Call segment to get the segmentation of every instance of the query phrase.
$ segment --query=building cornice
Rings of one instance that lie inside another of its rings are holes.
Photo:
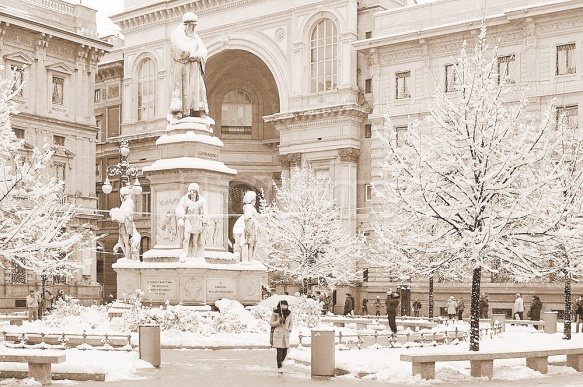
[[[38,34],[42,37],[46,36],[52,38],[57,38],[84,46],[88,46],[92,49],[101,53],[101,55],[110,51],[114,45],[107,42],[93,37],[52,26],[16,15],[8,12],[4,9],[0,9],[0,20],[7,26],[14,26],[28,30]]]
[[[331,121],[335,121],[339,119],[354,118],[361,120],[365,119],[371,112],[369,105],[359,105],[355,103],[338,105],[322,107],[298,111],[294,111],[282,113],[278,113],[263,117],[264,121],[275,125],[278,130],[282,130],[292,125],[310,123],[315,122],[320,123],[324,120]]]
[[[353,45],[357,51],[361,51],[393,45],[407,43],[424,39],[432,39],[458,33],[467,33],[473,30],[478,31],[483,18],[479,18],[470,18],[452,23],[429,27],[416,30],[412,30],[401,33],[388,34],[372,38],[354,42]],[[571,0],[564,3],[553,3],[551,6],[546,4],[510,9],[498,14],[485,17],[486,26],[491,26],[514,23],[518,20],[540,16],[544,16],[560,12],[578,10],[583,10],[583,6],[579,1]],[[555,24],[557,29],[566,30],[572,29],[573,27],[580,28],[580,19],[574,19],[570,21],[565,22],[542,23],[540,25]]]

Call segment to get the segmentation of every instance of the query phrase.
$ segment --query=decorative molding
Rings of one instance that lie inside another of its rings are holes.
[[[444,54],[446,54],[459,53],[461,47],[460,42],[455,42],[451,43],[447,43],[431,45],[429,46],[429,50],[430,54],[432,57],[436,56],[440,56]]]
[[[301,153],[290,153],[292,154],[280,155],[278,157],[280,162],[284,168],[290,168],[294,166],[300,165],[301,161]]]
[[[22,47],[22,46],[32,48],[34,49],[35,45],[33,37],[31,35],[17,32],[11,29],[11,31],[4,36],[5,41],[14,43],[19,46]]]
[[[43,33],[40,33],[40,35],[37,41],[37,48],[40,50],[46,50],[50,40],[52,39],[52,35]]]
[[[340,148],[342,149],[338,149],[338,155],[342,163],[357,163],[359,159],[360,154],[360,150],[359,149],[351,148]]]
[[[533,18],[529,17],[525,19],[525,25],[524,30],[525,42],[528,49],[535,49],[536,47],[537,42],[536,25]]]
[[[387,53],[382,53],[380,56],[380,62],[384,64],[388,64],[396,62],[402,61],[419,58],[423,57],[423,52],[422,48],[417,48],[415,49],[409,49],[395,52]]]
[[[72,44],[66,43],[62,41],[55,40],[52,44],[47,47],[47,53],[61,58],[61,59],[74,60],[76,55],[74,46]]]
[[[570,20],[561,20],[556,22],[543,24],[539,25],[537,29],[539,35],[542,34],[554,33],[560,31],[567,31],[565,30],[571,31],[583,28],[583,19],[572,19]]]
[[[270,122],[280,129],[281,126],[286,127],[292,124],[295,124],[303,122],[316,122],[321,123],[323,119],[333,121],[341,117],[344,119],[352,117],[361,120],[367,118],[371,111],[371,109],[364,105],[358,105],[354,103],[348,103],[348,104],[316,108],[308,110],[282,113],[278,113],[268,116],[263,117],[266,122]]]
[[[281,27],[276,29],[275,34],[274,36],[276,41],[280,42],[281,41],[285,38],[285,29]]]
[[[521,43],[524,41],[525,35],[524,31],[519,31],[515,32],[504,34],[498,36],[498,44],[513,43]]]
[[[21,51],[20,52],[16,52],[4,55],[4,59],[7,61],[17,62],[18,63],[30,65],[36,61],[33,59],[25,53]]]
[[[99,65],[98,71],[96,77],[96,82],[102,82],[106,80],[117,78],[123,78],[123,72],[124,70],[123,61],[120,60],[115,62]]]
[[[66,63],[62,62],[57,62],[59,63],[52,64],[45,66],[47,70],[48,70],[61,73],[70,75],[74,73],[74,69],[67,65]]]
[[[229,49],[229,45],[230,37],[229,35],[224,35],[220,37],[221,42],[221,46],[223,50],[225,50]]]

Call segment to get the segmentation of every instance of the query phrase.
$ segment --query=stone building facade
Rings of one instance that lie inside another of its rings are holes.
[[[417,4],[413,1],[302,0],[291,2],[280,1],[178,0],[170,3],[161,1],[125,0],[125,11],[113,17],[125,37],[123,52],[123,73],[118,80],[121,84],[121,120],[119,136],[114,134],[97,145],[101,174],[97,176],[100,204],[116,198],[103,198],[99,186],[104,179],[103,168],[119,160],[118,144],[123,138],[131,140],[130,161],[141,168],[156,160],[155,141],[164,132],[169,101],[170,33],[180,22],[184,12],[196,12],[199,17],[197,31],[210,52],[205,77],[215,133],[223,142],[222,161],[239,172],[230,188],[230,214],[240,214],[240,193],[248,189],[264,189],[269,200],[273,194],[271,182],[296,163],[308,162],[318,171],[331,177],[344,222],[354,232],[370,233],[370,218],[374,203],[371,186],[383,151],[374,137],[374,126],[379,124],[388,104],[393,122],[398,130],[404,130],[410,120],[427,114],[427,104],[435,87],[446,87],[446,69],[464,39],[470,39],[478,33],[482,12],[472,0],[440,0],[427,4]],[[531,101],[529,109],[536,113],[553,97],[567,110],[576,124],[581,90],[582,6],[575,1],[510,0],[486,5],[486,18],[491,37],[500,39],[500,64],[515,78],[516,96],[527,90]],[[361,298],[383,297],[388,286],[410,287],[411,297],[426,299],[427,283],[420,281],[399,284],[396,275],[360,265],[365,274],[359,288],[351,290],[359,306]],[[482,285],[491,295],[493,308],[504,309],[513,301],[513,294],[526,285],[489,282]],[[547,301],[547,309],[559,309],[561,297],[560,284],[526,286]],[[436,283],[436,306],[452,294],[469,294],[469,284],[444,284]],[[148,181],[140,178],[145,193],[136,202],[138,211],[143,211],[142,237],[149,238]],[[295,292],[295,287],[280,285],[277,290]],[[114,203],[99,207],[107,211]]]
[[[96,217],[97,200],[93,175],[86,172],[94,168],[96,136],[93,105],[94,79],[99,59],[112,46],[96,37],[95,11],[81,5],[74,5],[58,0],[0,0],[0,54],[3,77],[15,77],[17,84],[25,83],[22,91],[15,99],[20,113],[12,118],[13,129],[19,138],[23,138],[29,146],[42,147],[46,139],[52,145],[54,152],[50,165],[52,173],[65,181],[69,200],[75,203],[80,209],[78,216],[69,227],[80,227],[91,223],[96,230]],[[95,249],[75,251],[73,259],[81,261],[92,261],[91,265],[70,279],[58,278],[47,278],[47,286],[54,295],[59,288],[89,304],[100,298],[100,287],[96,280]],[[26,307],[24,300],[30,289],[40,289],[40,278],[21,269],[8,267],[0,269],[0,308]]]
[[[513,89],[511,97],[517,101],[523,96],[528,97],[529,103],[527,110],[535,118],[545,111],[553,98],[556,105],[554,114],[565,112],[573,128],[580,128],[578,106],[583,100],[583,57],[581,48],[583,44],[583,4],[575,1],[559,1],[551,4],[545,1],[513,0],[502,2],[487,2],[484,10],[470,0],[443,0],[376,13],[371,39],[361,40],[353,45],[361,57],[366,58],[371,88],[373,111],[369,118],[373,126],[382,126],[382,118],[388,111],[398,138],[399,131],[406,130],[409,123],[428,114],[428,104],[436,89],[446,91],[453,86],[451,68],[453,58],[459,56],[462,42],[466,40],[470,49],[480,30],[481,20],[484,15],[491,49],[498,44],[498,72],[508,74]],[[535,293],[546,301],[545,310],[562,310],[562,282],[550,283],[546,277],[536,284],[510,284],[499,278],[484,278],[482,288],[490,294],[491,308],[508,309],[517,291],[523,293],[527,304]],[[381,294],[387,286],[387,279],[397,281],[398,273],[386,273],[378,269],[370,268],[368,290],[370,294]],[[379,174],[378,166],[384,152],[373,134],[370,170],[373,177]],[[435,284],[438,293],[449,287],[452,295],[469,295],[469,285]],[[426,283],[413,282],[411,290],[414,296],[423,294],[429,287]],[[436,294],[436,306],[444,306],[449,293]]]

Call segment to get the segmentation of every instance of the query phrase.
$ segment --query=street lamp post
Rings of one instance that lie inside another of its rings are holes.
[[[119,147],[120,155],[120,162],[115,165],[107,167],[106,177],[101,190],[106,194],[112,193],[112,186],[109,177],[114,177],[120,174],[120,189],[123,187],[130,187],[130,178],[135,178],[134,183],[131,187],[131,190],[134,195],[138,195],[142,192],[142,188],[138,180],[138,168],[134,165],[129,163],[127,159],[130,152],[129,143],[127,139],[122,139]]]

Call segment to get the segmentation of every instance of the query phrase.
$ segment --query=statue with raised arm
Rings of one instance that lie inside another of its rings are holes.
[[[208,114],[208,104],[203,75],[205,71],[207,56],[207,50],[199,36],[195,31],[198,21],[198,16],[192,12],[188,12],[183,15],[183,22],[171,32],[171,48],[173,63],[171,73],[172,84],[171,89],[170,118],[178,120],[184,117],[197,117],[206,118]]]
[[[119,207],[112,208],[110,211],[110,215],[113,220],[119,223],[118,234],[118,242],[114,247],[114,252],[121,250],[125,257],[128,259],[138,260],[140,239],[140,235],[135,226],[133,218],[134,216],[134,203],[132,196],[131,188],[125,186],[120,189],[120,195],[122,202]]]
[[[243,198],[243,207],[244,231],[241,237],[241,243],[242,257],[248,261],[253,261],[255,257],[257,242],[257,238],[259,227],[259,220],[258,222],[259,214],[255,207],[256,201],[256,192],[252,191],[247,191]]]
[[[208,214],[206,201],[200,193],[200,189],[198,183],[191,183],[188,187],[188,191],[180,200],[176,210],[176,215],[178,219],[178,226],[183,232],[183,240],[182,244],[183,252],[180,258],[182,262],[187,258],[204,258],[204,231],[208,224]]]

